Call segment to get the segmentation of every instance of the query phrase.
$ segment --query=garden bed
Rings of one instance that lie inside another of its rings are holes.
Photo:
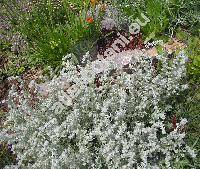
[[[59,0],[49,1],[13,0],[2,2],[2,15],[1,20],[2,36],[0,66],[0,118],[0,168],[57,168],[61,169],[70,168],[108,168],[112,169],[117,168],[175,168],[196,168],[200,167],[199,144],[200,118],[199,114],[200,88],[200,65],[199,12],[200,4],[198,0],[188,1],[168,1],[148,0],[136,1],[108,0],[104,1],[90,0],[81,1],[77,0]]]

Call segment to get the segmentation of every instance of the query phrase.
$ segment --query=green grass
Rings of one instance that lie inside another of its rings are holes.
[[[199,106],[200,98],[200,86],[199,84],[189,83],[189,89],[184,92],[181,94],[176,98],[176,102],[174,106],[174,111],[179,119],[181,118],[185,118],[189,121],[186,127],[186,143],[194,149],[197,154],[197,155],[196,159],[185,158],[177,163],[177,168],[180,168],[189,169],[192,167],[196,169],[198,169],[198,166],[200,166],[200,137],[199,133],[200,129],[200,122],[199,124],[200,118],[200,104]]]
[[[6,15],[10,18],[10,22],[16,32],[20,32],[21,35],[25,38],[28,43],[29,50],[27,52],[27,60],[34,65],[40,64],[55,67],[59,66],[61,63],[62,57],[69,53],[73,53],[73,46],[79,41],[83,39],[93,42],[98,38],[99,34],[99,27],[97,21],[93,23],[89,24],[86,21],[86,12],[89,6],[89,0],[85,1],[84,5],[82,1],[76,0],[72,0],[70,1],[64,0],[57,5],[55,1],[45,0],[41,0],[34,4],[32,4],[32,10],[29,12],[21,12],[21,6],[14,0],[13,1],[13,9],[9,9],[10,2],[4,2],[5,11]],[[71,4],[75,5],[72,9]]]
[[[190,64],[188,66],[188,76],[189,76],[191,81],[193,81],[193,83],[200,83],[200,50],[199,51],[200,44],[200,40],[199,36],[193,35],[187,32],[182,30],[183,29],[178,29],[176,33],[176,36],[177,38],[185,43],[186,43],[187,47],[185,50],[190,59]]]
[[[200,26],[200,1],[198,0],[147,0],[149,1],[143,0],[138,0],[134,1],[128,0],[124,1],[120,0],[114,0],[116,7],[119,8],[122,13],[122,16],[128,16],[132,20],[128,19],[131,23],[135,22],[135,19],[139,17],[143,12],[151,21],[145,26],[141,28],[143,35],[144,40],[150,38],[155,39],[164,35],[173,36],[176,34],[176,30],[181,27],[186,29],[195,36],[199,36]]]

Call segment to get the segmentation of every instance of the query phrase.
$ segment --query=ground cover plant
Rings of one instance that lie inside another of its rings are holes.
[[[199,147],[200,143],[199,133],[200,109],[199,105],[200,95],[199,81],[200,69],[199,37],[200,29],[199,16],[200,1],[196,0],[134,0],[103,0],[13,0],[9,1],[3,0],[1,4],[1,47],[0,70],[0,168],[103,168],[157,168],[198,169],[200,165]],[[137,27],[137,34],[130,31],[130,25]],[[117,40],[118,44],[113,47]]]
[[[14,89],[10,93],[10,111],[10,115],[6,121],[7,129],[3,132],[5,136],[13,146],[14,150],[18,155],[19,161],[18,163],[19,167],[37,168],[62,168],[66,166],[70,168],[79,168],[84,167],[101,168],[104,166],[107,168],[148,168],[169,167],[174,165],[175,161],[188,153],[193,159],[196,155],[188,146],[183,143],[184,131],[186,120],[184,119],[174,127],[167,123],[168,114],[164,112],[171,108],[165,101],[170,96],[188,87],[184,84],[179,86],[178,82],[185,74],[186,67],[184,67],[185,55],[180,53],[169,65],[167,56],[160,56],[159,62],[162,65],[159,71],[155,72],[155,65],[151,65],[152,61],[150,57],[137,51],[127,51],[116,56],[110,61],[104,61],[104,64],[100,65],[99,61],[86,64],[85,68],[80,66],[78,71],[69,61],[62,63],[67,66],[63,68],[59,77],[50,81],[45,90],[47,93],[46,98],[40,102],[33,108],[30,107],[30,102],[26,99],[30,96],[18,95]],[[121,64],[120,55],[124,57],[132,58],[129,64],[129,73],[120,71]],[[102,73],[98,79],[99,84],[95,83],[97,67],[103,66]],[[13,138],[11,134],[5,135],[9,131],[14,131]],[[22,89],[21,93],[26,93]],[[110,75],[114,69],[113,75]]]

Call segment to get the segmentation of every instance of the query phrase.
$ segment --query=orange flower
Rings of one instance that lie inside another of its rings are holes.
[[[89,23],[93,23],[94,21],[95,20],[91,17],[89,17],[85,20]]]

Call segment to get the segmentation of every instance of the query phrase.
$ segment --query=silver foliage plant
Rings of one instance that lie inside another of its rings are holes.
[[[31,107],[27,101],[30,96],[26,93],[19,96],[14,88],[10,91],[9,100],[9,111],[7,120],[5,123],[6,129],[2,130],[3,138],[13,145],[13,151],[17,154],[18,162],[15,168],[42,169],[63,169],[67,168],[71,169],[92,168],[96,169],[100,168],[119,169],[173,168],[175,162],[187,155],[195,157],[194,151],[188,147],[184,141],[185,133],[183,129],[187,122],[187,119],[181,119],[176,128],[171,128],[168,122],[166,113],[171,107],[165,100],[188,87],[180,82],[186,73],[185,60],[185,53],[181,53],[171,60],[164,55],[157,56],[158,62],[160,66],[155,67],[152,63],[153,59],[144,53],[136,54],[133,52],[123,52],[121,55],[132,57],[127,70],[120,66],[112,59],[102,60],[104,68],[98,75],[98,81],[94,67],[94,63],[88,60],[84,67],[79,66],[75,66],[68,60],[63,60],[63,68],[59,76],[54,78],[46,84],[44,88],[46,94],[42,93],[36,107]],[[20,104],[15,104],[12,99],[18,95]],[[90,54],[86,54],[84,58],[88,58]],[[67,55],[68,58],[73,55]]]

